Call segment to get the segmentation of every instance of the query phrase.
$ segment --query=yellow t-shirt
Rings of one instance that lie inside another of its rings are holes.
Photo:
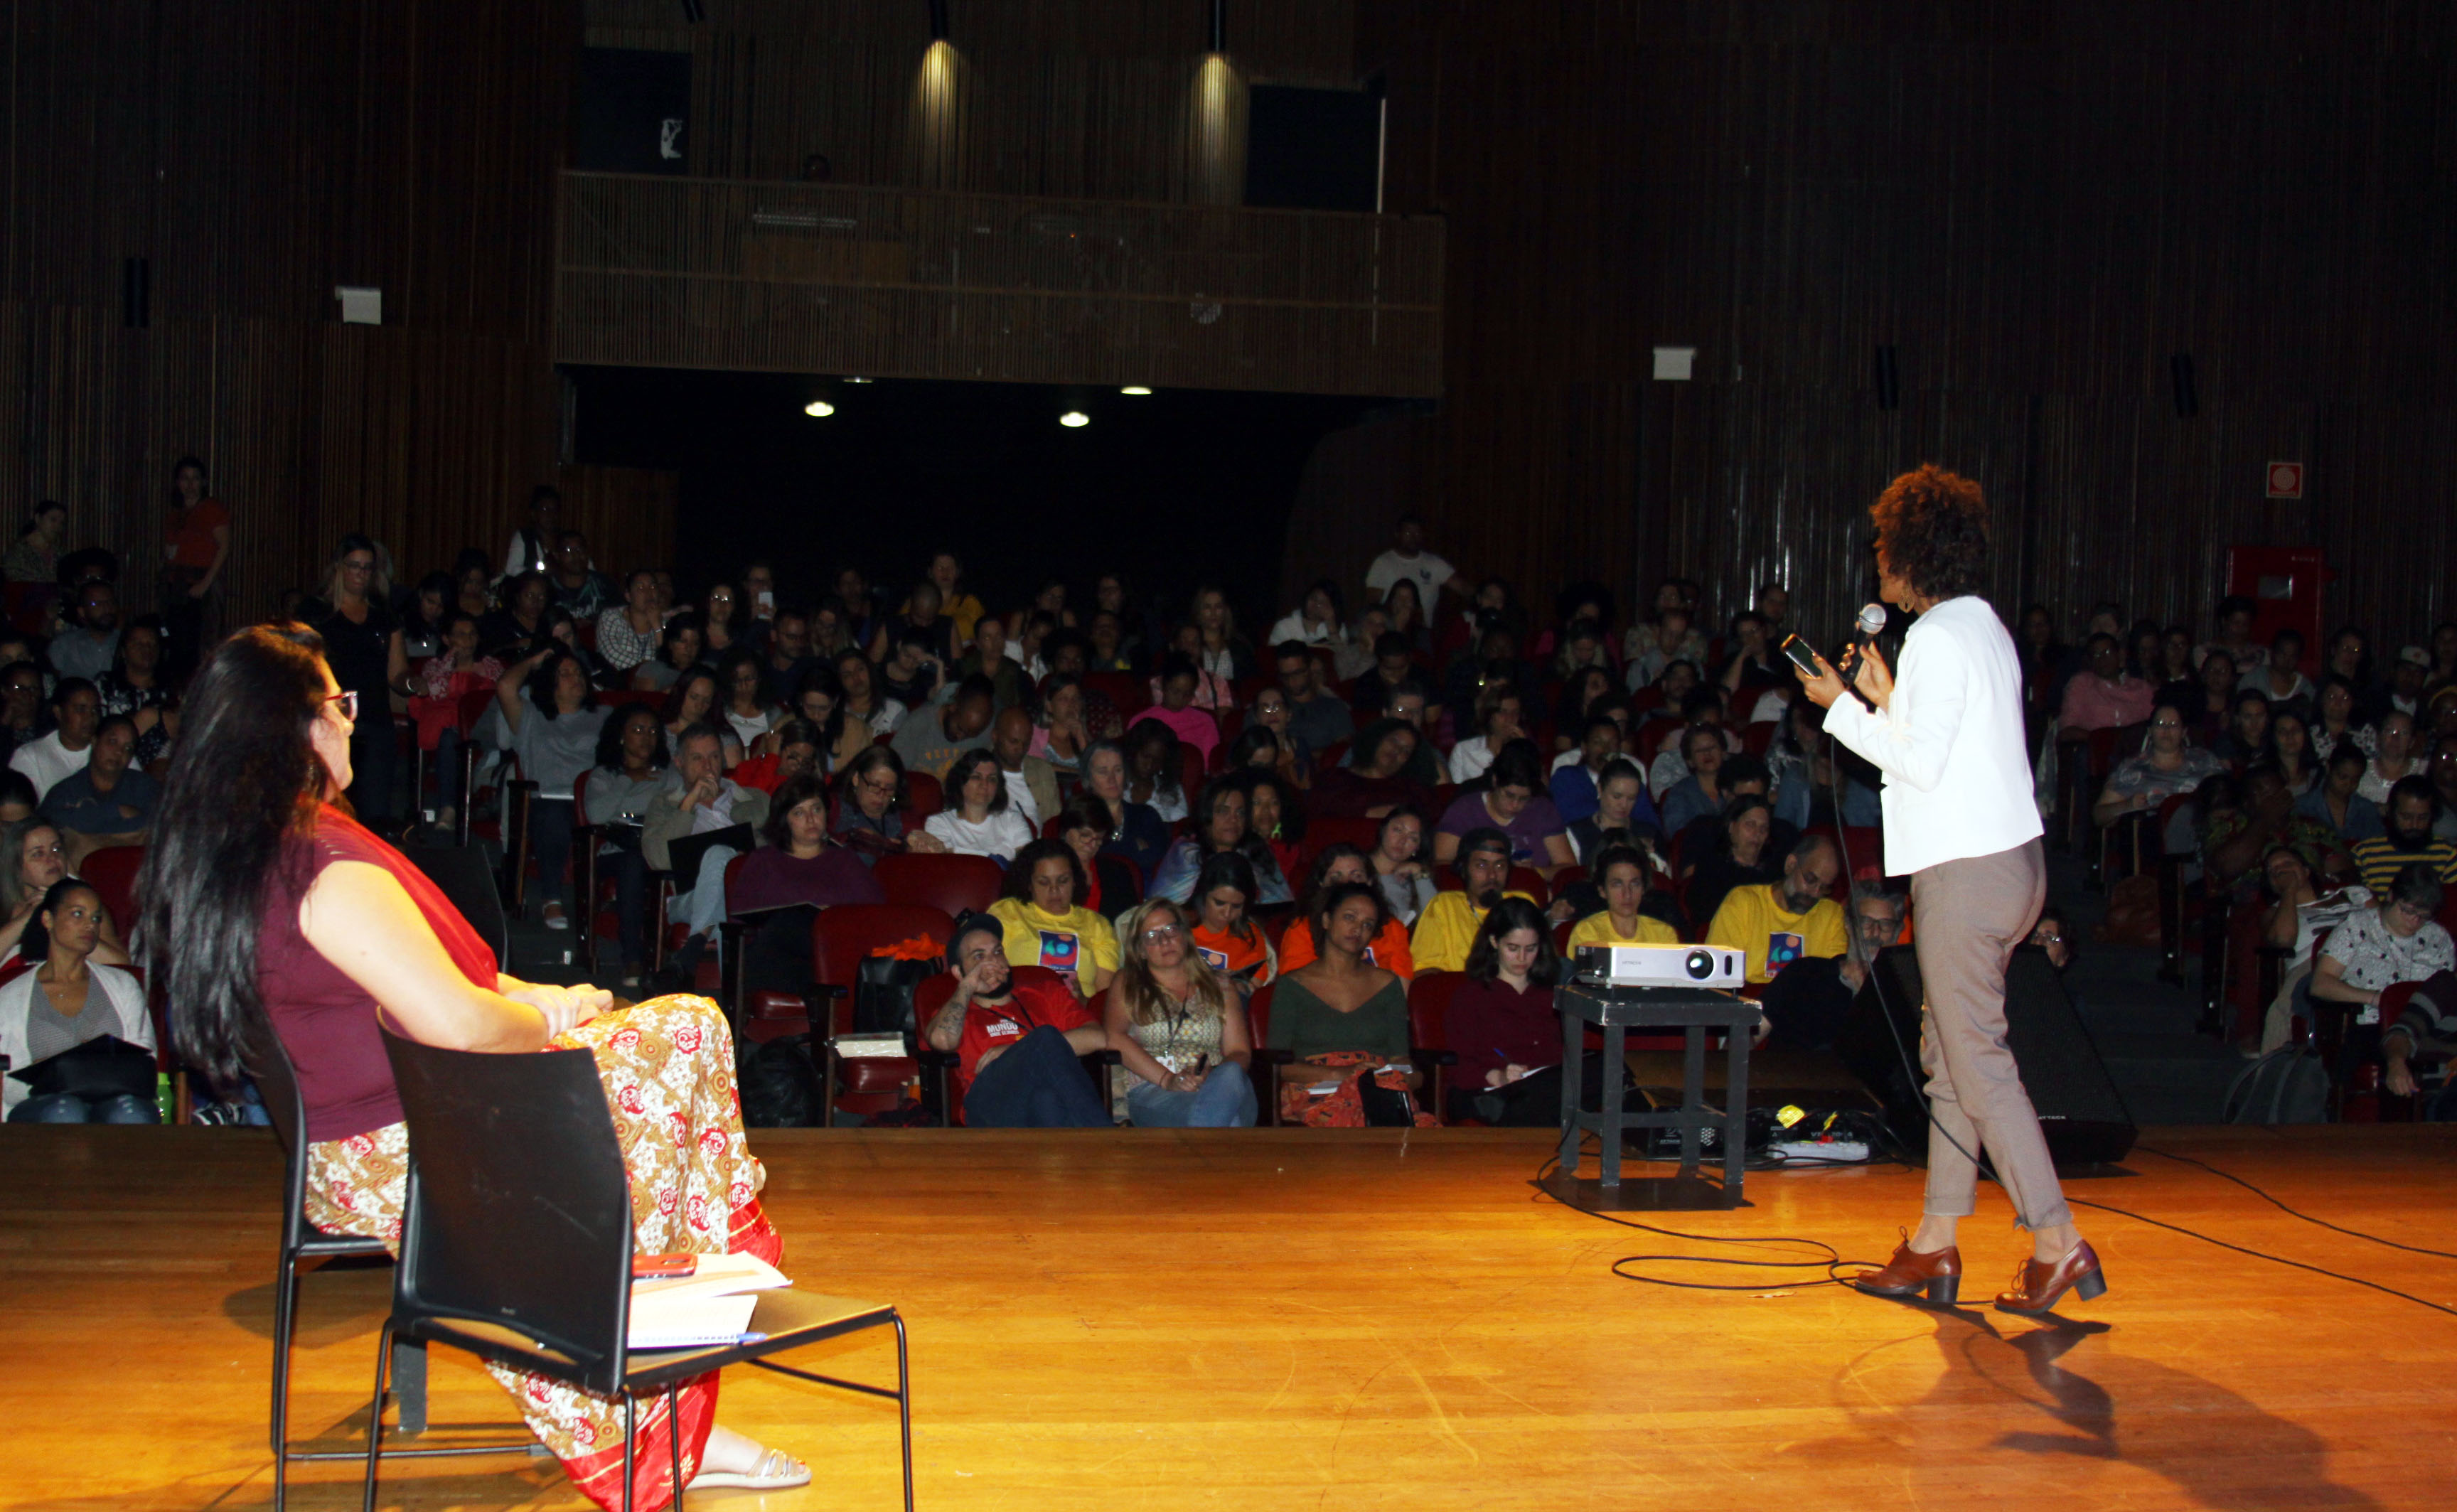
[[[1786,912],[1776,897],[1776,883],[1738,886],[1728,893],[1705,931],[1705,942],[1745,951],[1749,984],[1766,984],[1789,963],[1804,956],[1841,957],[1848,948],[1843,911],[1833,900],[1822,897],[1805,915]]]
[[[1680,941],[1674,928],[1662,921],[1643,914],[1638,917],[1635,933],[1627,938],[1614,933],[1611,914],[1606,910],[1590,915],[1576,923],[1567,939],[1567,954],[1585,944],[1679,944]]]
[[[1009,964],[1042,966],[1061,974],[1080,994],[1088,996],[1079,974],[1086,964],[1112,975],[1120,965],[1120,949],[1111,924],[1102,916],[1079,905],[1064,916],[1051,916],[1025,901],[1002,898],[994,902],[988,912],[1003,925],[1003,950]]]
[[[1461,970],[1487,911],[1476,908],[1464,891],[1448,890],[1437,893],[1418,918],[1411,942],[1411,952],[1416,972]],[[1506,895],[1535,901],[1529,894],[1515,891]]]

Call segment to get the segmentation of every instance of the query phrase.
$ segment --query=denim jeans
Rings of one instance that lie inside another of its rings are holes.
[[[976,1077],[962,1106],[965,1124],[974,1128],[1108,1128],[1113,1122],[1106,1104],[1063,1033],[1044,1025],[1022,1037]]]
[[[1256,1120],[1255,1090],[1245,1069],[1232,1061],[1209,1068],[1200,1088],[1190,1091],[1167,1089],[1133,1077],[1126,1099],[1129,1117],[1137,1128],[1249,1128]]]
[[[709,936],[713,941],[717,925],[727,915],[723,877],[728,863],[741,853],[728,846],[711,845],[704,853],[692,887],[678,890],[671,901],[670,914],[679,912],[687,923],[688,936]]]
[[[120,1125],[154,1124],[159,1121],[155,1102],[131,1094],[93,1099],[67,1093],[30,1096],[9,1113],[8,1123],[78,1124],[93,1123]]]
[[[538,905],[552,901],[570,911],[572,897],[569,866],[575,822],[575,803],[571,798],[533,798],[529,808],[530,847],[538,865]]]

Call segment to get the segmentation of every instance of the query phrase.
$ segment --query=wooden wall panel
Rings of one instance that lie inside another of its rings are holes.
[[[2037,598],[2071,615],[2102,596],[2161,620],[2205,619],[2229,544],[2323,544],[2337,573],[2332,611],[2402,635],[2457,611],[2449,461],[2457,451],[2457,382],[2447,356],[2457,249],[2457,3],[2271,1],[2217,9],[2162,0],[1943,9],[1886,0],[1807,5],[1599,0],[1529,13],[1443,0],[1359,0],[1358,69],[1386,71],[1391,93],[1390,209],[1447,216],[1446,394],[1439,416],[1368,439],[1333,438],[1309,514],[1373,515],[1371,528],[1298,526],[1285,577],[1360,567],[1396,507],[1423,507],[1438,542],[1473,571],[1501,571],[1537,592],[1599,567],[1557,544],[1633,543],[1607,580],[1634,593],[1669,572],[1700,577],[1728,608],[1756,581],[1786,578],[1812,624],[1838,624],[1866,594],[1865,507],[1893,471],[1932,459],[1978,476],[2000,511],[1999,603]],[[1631,390],[1628,468],[1600,466],[1584,417],[1615,384]],[[2290,506],[2262,498],[2263,463],[2304,461],[2312,498]],[[1696,382],[1651,383],[1652,345],[1697,346]],[[1879,343],[1897,348],[1902,408],[1879,411],[1870,376]],[[2193,356],[2199,413],[2176,415],[2169,359]]]

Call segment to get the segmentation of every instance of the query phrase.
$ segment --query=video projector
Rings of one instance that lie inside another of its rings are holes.
[[[1580,976],[1616,987],[1670,986],[1738,988],[1745,983],[1746,956],[1739,949],[1710,945],[1661,944],[1581,944],[1577,948],[1574,965]]]

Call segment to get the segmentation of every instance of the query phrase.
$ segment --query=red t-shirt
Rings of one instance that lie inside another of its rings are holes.
[[[378,1026],[378,1002],[309,943],[299,925],[299,901],[318,875],[336,861],[361,861],[384,867],[407,892],[454,963],[474,984],[492,988],[500,976],[494,952],[433,882],[400,852],[335,808],[320,809],[313,835],[292,839],[284,857],[296,865],[279,870],[269,887],[258,951],[258,988],[263,1005],[296,1067],[306,1109],[308,1141],[322,1142],[371,1131],[402,1121],[403,1115]]]
[[[981,1057],[991,1049],[1015,1045],[1034,1028],[1045,1025],[1063,1031],[1099,1023],[1064,981],[1052,972],[1033,967],[1012,968],[1009,1001],[996,1005],[976,1002],[968,1005],[959,1047],[958,1102],[967,1093]]]
[[[228,508],[219,500],[205,498],[175,517],[167,538],[172,565],[200,570],[212,566],[217,547],[212,532],[230,524]]]

